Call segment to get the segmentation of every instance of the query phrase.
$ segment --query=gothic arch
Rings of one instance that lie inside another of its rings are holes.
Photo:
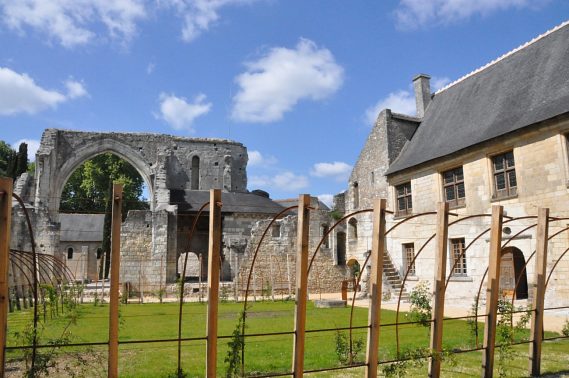
[[[56,214],[59,210],[61,197],[65,185],[72,174],[82,163],[98,155],[105,153],[112,153],[130,163],[139,173],[148,186],[150,193],[151,209],[154,209],[153,198],[154,189],[153,184],[151,167],[144,160],[140,153],[133,148],[116,140],[110,139],[105,139],[96,144],[90,144],[72,152],[69,156],[63,156],[60,158],[63,163],[56,174],[52,174],[51,186],[52,190],[44,186],[39,185],[37,195],[40,200],[48,197],[48,207],[51,214]],[[49,198],[48,192],[55,194],[55,198]],[[52,166],[51,169],[58,168]],[[45,165],[47,162],[41,162]]]

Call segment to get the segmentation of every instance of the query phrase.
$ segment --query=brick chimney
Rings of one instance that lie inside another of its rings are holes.
[[[430,80],[430,76],[425,74],[420,74],[413,78],[414,91],[416,100],[417,117],[423,118],[427,107],[431,100]]]

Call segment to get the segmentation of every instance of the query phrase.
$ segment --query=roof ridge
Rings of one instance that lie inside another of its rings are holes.
[[[448,84],[435,92],[435,95],[440,93],[461,82],[465,80],[470,77],[475,75],[491,66],[492,66],[521,50],[533,44],[551,34],[568,25],[569,25],[569,20],[567,20],[547,31],[529,41],[506,53],[491,61],[483,66],[476,69],[454,81]]]

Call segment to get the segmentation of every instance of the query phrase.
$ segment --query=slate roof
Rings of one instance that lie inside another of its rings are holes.
[[[61,213],[60,216],[61,229],[60,234],[60,240],[63,242],[102,242],[104,222],[104,214],[71,214]]]
[[[311,197],[311,206],[315,207],[319,210],[330,211],[330,208],[323,202],[317,197]],[[283,207],[285,208],[293,206],[298,205],[298,198],[292,198],[288,199],[278,199],[274,201],[279,204]],[[291,212],[297,212],[297,209],[292,209]]]
[[[561,25],[508,54],[437,92],[428,107],[424,117],[414,136],[404,147],[398,157],[387,170],[388,175],[444,156],[540,122],[569,112],[569,21]]]
[[[244,213],[267,214],[276,214],[283,210],[283,207],[269,198],[251,193],[231,192],[222,192],[222,213]],[[177,205],[180,212],[197,212],[203,204],[210,200],[210,191],[175,190],[171,190],[170,195],[171,199],[170,203]]]

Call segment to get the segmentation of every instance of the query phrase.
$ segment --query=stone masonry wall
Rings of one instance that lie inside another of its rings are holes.
[[[259,251],[255,264],[251,287],[249,295],[253,295],[253,290],[259,295],[272,287],[276,293],[294,293],[295,283],[297,228],[297,215],[290,215],[275,222],[272,228],[267,234]],[[340,292],[342,280],[347,279],[349,274],[346,267],[336,265],[334,251],[331,247],[332,236],[330,235],[329,248],[322,247],[319,251],[311,269],[308,280],[309,292],[313,293]],[[240,265],[239,276],[237,284],[242,295],[245,290],[254,252],[264,231],[271,220],[264,220],[256,223],[252,230],[251,240],[246,249],[246,253]],[[310,259],[320,239],[323,225],[331,226],[333,222],[326,210],[318,210],[310,212],[309,251]]]

